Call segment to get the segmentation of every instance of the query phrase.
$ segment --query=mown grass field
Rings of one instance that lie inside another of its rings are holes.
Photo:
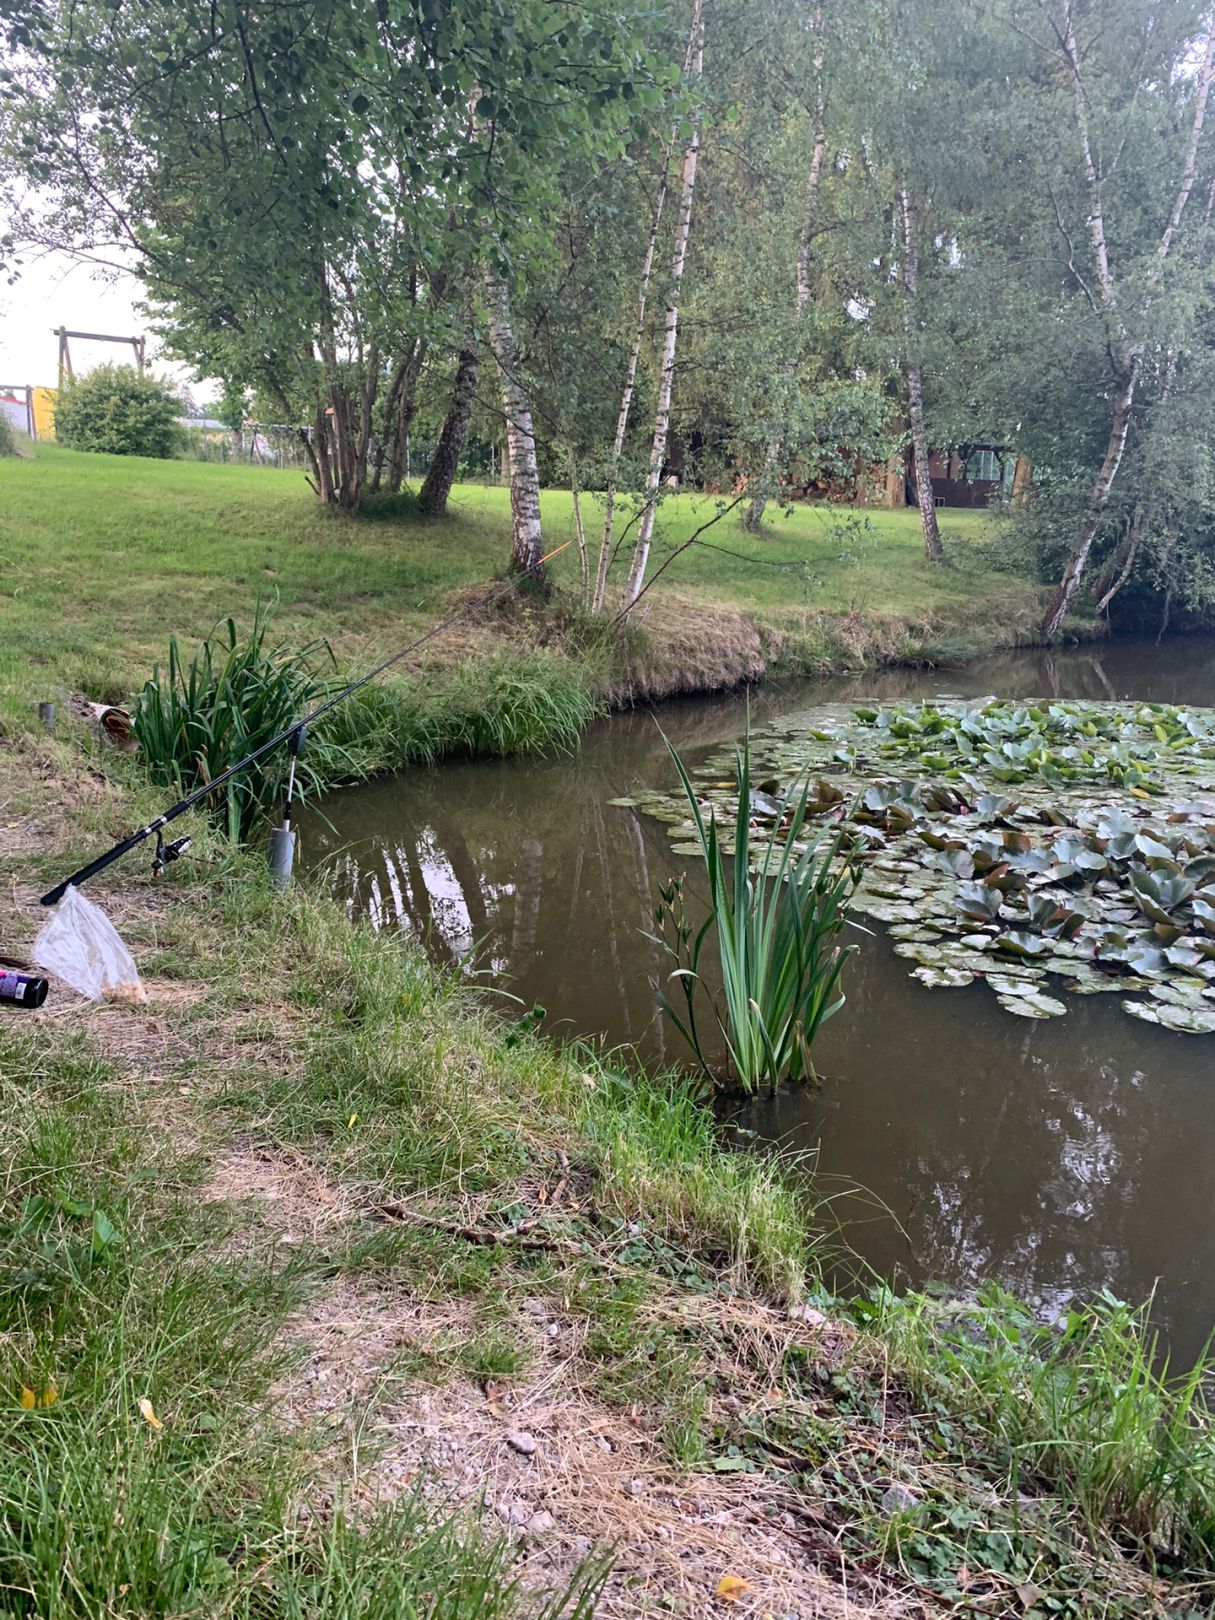
[[[463,590],[488,581],[503,569],[509,549],[509,510],[506,489],[460,485],[445,523],[426,526],[410,515],[406,501],[360,522],[320,510],[299,472],[90,455],[40,445],[34,458],[0,460],[0,595],[5,625],[0,647],[0,687],[27,703],[58,684],[113,698],[137,687],[173,631],[190,645],[230,612],[249,619],[258,598],[277,597],[277,625],[288,638],[328,637],[343,664],[359,668],[432,624]],[[723,608],[803,634],[825,616],[920,624],[951,615],[997,633],[1012,591],[1025,611],[1033,592],[989,571],[991,523],[982,513],[944,512],[941,519],[952,565],[935,569],[922,559],[916,513],[798,507],[786,515],[773,507],[764,537],[747,537],[734,511],[703,536],[719,550],[696,546],[679,557],[654,588],[649,664],[663,661],[664,600],[686,636],[704,619],[703,640],[711,643]],[[714,515],[715,500],[679,495],[662,506],[654,563]],[[557,546],[574,534],[570,495],[554,490],[543,497],[547,542]],[[552,565],[555,583],[574,600],[578,589],[577,551],[571,546]],[[584,503],[592,538],[600,508],[588,498]],[[459,653],[459,638],[445,649],[448,660]]]

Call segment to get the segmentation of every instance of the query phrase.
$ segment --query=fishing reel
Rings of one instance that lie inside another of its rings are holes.
[[[153,878],[159,878],[167,865],[178,859],[188,851],[192,843],[191,835],[186,834],[168,843],[164,841],[163,837],[158,831],[156,849],[151,868]]]

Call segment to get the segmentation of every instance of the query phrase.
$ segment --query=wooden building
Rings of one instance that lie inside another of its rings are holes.
[[[1017,458],[1002,447],[975,444],[948,450],[931,450],[928,458],[934,505],[950,507],[985,507],[1005,492],[1012,490]],[[914,470],[909,454],[906,459],[906,503],[916,504]]]

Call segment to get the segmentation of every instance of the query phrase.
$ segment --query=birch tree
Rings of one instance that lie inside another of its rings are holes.
[[[679,206],[669,278],[658,393],[648,467],[644,490],[644,502],[626,586],[624,604],[626,612],[637,600],[643,587],[653,533],[663,467],[667,452],[679,322],[679,299],[687,254],[700,145],[699,109],[693,106],[690,116],[690,131],[681,163]],[[703,0],[694,0],[690,37],[692,41],[689,76],[693,83],[702,76],[704,56]]]
[[[899,192],[898,207],[902,246],[899,281],[905,344],[904,368],[906,380],[908,414],[916,494],[925,554],[928,559],[938,562],[943,555],[929,467],[929,450],[925,417],[923,372],[921,355],[922,329],[919,301],[919,256],[917,207],[909,190],[904,186]]]
[[[590,604],[591,613],[598,614],[603,611],[614,533],[614,522],[619,472],[636,386],[637,371],[645,330],[647,306],[661,219],[667,196],[672,138],[664,155],[662,175],[652,210],[620,403],[611,451],[605,492],[603,525]]]
[[[811,264],[813,236],[817,216],[821,178],[827,147],[826,115],[823,77],[824,55],[822,41],[823,20],[821,7],[816,7],[811,24],[815,40],[812,65],[812,137],[797,245],[794,303],[794,336],[811,297]],[[779,466],[784,447],[782,438],[774,437],[769,443],[760,486],[747,509],[744,527],[753,532],[761,531],[769,487],[779,477]],[[796,348],[792,343],[789,369],[793,370]],[[796,380],[791,374],[786,381],[794,385]]]
[[[459,354],[450,405],[443,422],[432,459],[418,496],[418,508],[427,518],[438,518],[445,515],[447,504],[455,479],[471,415],[479,370],[479,358],[475,349],[463,348]]]
[[[1071,0],[1059,5],[1043,0],[1038,13],[1046,29],[1033,37],[1041,52],[1059,68],[1070,93],[1075,148],[1087,214],[1088,265],[1080,267],[1064,215],[1055,203],[1059,229],[1068,244],[1069,268],[1100,325],[1109,367],[1108,419],[1104,450],[1062,574],[1042,622],[1043,634],[1055,634],[1082,584],[1095,539],[1104,518],[1125,453],[1144,362],[1149,311],[1170,262],[1195,182],[1215,63],[1215,29],[1208,21],[1197,70],[1189,90],[1189,116],[1170,202],[1152,247],[1122,269],[1113,255],[1107,222],[1108,168],[1095,137],[1092,117],[1098,97],[1078,41]]]
[[[544,576],[539,473],[535,429],[512,322],[509,294],[503,278],[492,270],[485,271],[488,333],[500,390],[508,456],[512,521],[511,570],[527,574],[536,584],[543,584]]]

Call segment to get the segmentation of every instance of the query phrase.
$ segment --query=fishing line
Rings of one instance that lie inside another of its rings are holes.
[[[572,538],[475,600],[465,604],[400,651],[395,653],[255,749],[212,780],[187,795],[157,817],[60,882],[40,898],[42,906],[54,906],[70,887],[78,887],[153,835],[158,834],[157,862],[162,866],[182,853],[188,840],[177,840],[175,845],[164,845],[160,830],[257,761],[312,724],[349,697],[469,613],[488,605],[516,587],[523,578],[535,573],[574,542]]]

